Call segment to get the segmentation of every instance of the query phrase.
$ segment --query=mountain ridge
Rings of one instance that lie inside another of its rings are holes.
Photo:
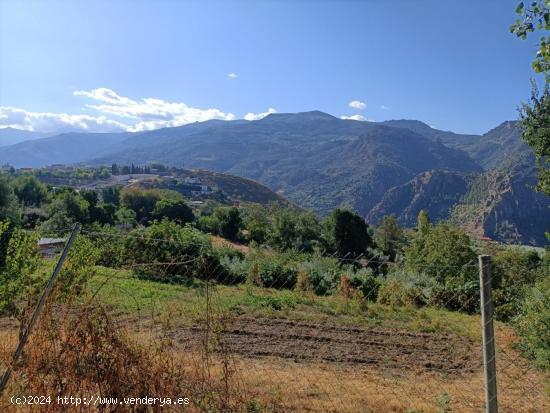
[[[260,182],[297,205],[327,215],[334,207],[345,207],[353,209],[376,224],[384,213],[394,213],[404,225],[411,226],[419,209],[429,209],[435,220],[452,218],[454,207],[463,205],[462,197],[466,196],[476,178],[494,170],[514,172],[514,193],[537,201],[533,207],[516,197],[514,201],[528,212],[518,215],[499,213],[509,200],[505,197],[494,202],[493,209],[496,221],[491,224],[487,217],[479,217],[473,234],[490,234],[497,239],[542,243],[541,239],[525,221],[531,215],[548,215],[547,207],[550,203],[547,197],[531,197],[532,189],[524,193],[519,186],[532,181],[535,171],[526,166],[532,155],[529,147],[522,142],[517,125],[514,121],[506,121],[482,135],[466,135],[435,129],[420,121],[396,120],[381,122],[362,122],[341,119],[319,111],[297,113],[275,113],[255,121],[210,121],[143,132],[107,135],[76,134],[53,137],[0,149],[0,162],[9,162],[10,158],[29,163],[63,163],[68,160],[94,165],[116,163],[124,164],[161,162],[167,165],[232,174]],[[508,191],[511,186],[495,185],[491,190]],[[98,147],[90,138],[97,138],[104,146]],[[79,152],[75,155],[67,156],[67,148]],[[516,235],[505,234],[512,227],[516,228]],[[507,227],[503,220],[518,219]],[[480,197],[477,202],[487,202]]]

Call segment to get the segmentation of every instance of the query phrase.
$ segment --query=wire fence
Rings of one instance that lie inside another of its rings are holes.
[[[12,316],[0,318],[0,367],[11,370],[11,377],[0,397],[1,411],[84,411],[319,412],[480,412],[486,409],[478,283],[469,290],[440,291],[434,285],[407,284],[407,275],[400,274],[401,263],[367,255],[339,257],[326,253],[309,254],[289,253],[285,257],[266,248],[250,248],[233,244],[203,236],[182,237],[176,234],[169,238],[137,231],[82,230],[78,235],[20,358],[12,362],[13,354],[70,235],[70,229],[46,233],[26,233],[41,248],[34,265],[18,269],[27,275],[25,286],[5,277],[16,288],[24,288],[24,298],[13,291]],[[496,321],[495,331],[498,402],[500,412],[549,412],[548,375],[519,353],[513,327]],[[477,274],[480,265],[474,261],[459,266],[431,265],[421,270]],[[377,273],[394,266],[391,276]]]

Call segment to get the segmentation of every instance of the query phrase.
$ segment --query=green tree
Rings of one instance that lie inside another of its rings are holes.
[[[321,227],[317,218],[312,212],[303,212],[290,208],[284,208],[272,207],[269,212],[271,217],[271,226],[269,236],[269,244],[281,250],[296,249],[302,251],[311,251],[313,247],[321,238]]]
[[[13,183],[15,195],[22,202],[24,206],[33,206],[40,207],[47,197],[47,187],[39,181],[35,176],[25,174],[15,178]]]
[[[33,276],[38,266],[39,258],[36,245],[38,237],[36,233],[32,233],[26,232],[20,229],[13,229],[6,223],[0,223],[0,238],[4,240],[8,239],[5,258],[0,269],[0,314],[14,316],[19,315],[20,309],[18,309],[17,304],[22,299],[29,298],[29,290],[34,280]],[[4,235],[8,235],[7,239]]]
[[[85,224],[89,222],[90,214],[89,215],[90,204],[81,196],[71,189],[66,188],[55,197],[54,199],[46,208],[48,216],[48,220],[43,223],[42,228],[45,230],[55,230],[66,229],[72,226],[75,222],[79,222]]]
[[[191,209],[184,200],[179,200],[163,199],[156,202],[155,207],[153,211],[153,217],[158,220],[162,220],[164,218],[177,222],[181,225],[187,223],[193,222],[194,218],[194,215]]]
[[[119,205],[120,197],[120,188],[118,187],[106,187],[108,188],[103,188],[101,192],[101,197],[104,203],[110,203],[115,205]]]
[[[118,209],[115,214],[115,220],[116,224],[133,226],[137,223],[136,218],[136,214],[133,210],[123,207],[119,209]]]
[[[237,239],[239,232],[242,227],[242,220],[240,214],[239,209],[235,207],[219,207],[214,210],[214,218],[218,221],[219,229],[219,234],[223,237],[228,239],[233,240]]]
[[[524,103],[520,112],[520,125],[522,132],[522,137],[527,144],[533,149],[539,170],[539,179],[538,190],[550,196],[550,166],[549,162],[550,154],[550,93],[547,86],[540,96],[534,85],[529,105]]]
[[[133,210],[139,223],[145,223],[152,218],[153,211],[157,202],[163,198],[164,198],[163,192],[155,189],[126,189],[121,191],[120,202],[121,206]]]
[[[513,247],[498,250],[493,256],[493,292],[495,307],[495,314],[498,319],[504,321],[509,321],[515,317],[520,313],[523,297],[526,290],[534,285],[537,280],[541,277],[543,270],[541,267],[541,259],[536,251],[527,251],[521,248]]]
[[[510,28],[510,32],[522,39],[526,39],[528,35],[536,30],[542,30],[546,31],[550,30],[550,0],[538,0],[530,2],[526,5],[522,0],[516,8],[516,12],[519,16],[515,23]],[[550,82],[550,39],[546,36],[542,36],[539,43],[539,47],[532,65],[535,72],[544,74],[547,82]]]
[[[475,265],[477,256],[472,247],[471,240],[463,230],[445,223],[439,223],[434,225],[430,224],[416,232],[411,243],[405,250],[405,268],[412,273],[424,274],[436,281],[437,286],[432,293],[431,299],[434,304],[456,310],[474,311],[478,309],[479,284]]]
[[[334,252],[341,258],[355,259],[362,255],[366,254],[368,249],[373,246],[373,242],[368,230],[368,225],[362,217],[348,210],[342,209],[335,209],[329,217],[325,221],[323,225],[323,236],[328,249]]]
[[[13,188],[9,180],[3,173],[0,177],[0,220],[4,220],[6,219],[12,222],[19,222],[21,213]]]
[[[394,215],[384,216],[384,217],[380,225],[375,229],[375,242],[385,255],[389,256],[390,260],[394,261],[397,255],[402,252],[405,242],[405,238],[403,230],[399,225],[395,216]]]
[[[550,276],[546,276],[543,280],[537,282],[535,286],[529,289],[522,305],[522,313],[515,322],[515,326],[518,332],[520,349],[528,356],[534,359],[538,366],[543,368],[550,369]]]
[[[418,215],[417,220],[417,228],[416,226],[417,231],[425,233],[429,228],[431,222],[430,221],[428,214],[425,210],[421,210]]]
[[[270,231],[271,225],[267,209],[259,205],[251,205],[244,210],[244,214],[243,223],[244,227],[248,232],[248,239],[257,243],[262,244],[266,242]]]

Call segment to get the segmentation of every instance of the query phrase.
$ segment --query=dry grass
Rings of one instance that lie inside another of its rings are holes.
[[[232,248],[241,252],[247,255],[250,251],[250,247],[246,245],[235,243],[228,240],[219,236],[213,235],[211,235],[211,240],[213,245],[219,247],[221,247]]]
[[[62,410],[58,405],[18,408],[8,403],[5,395],[19,394],[78,395],[87,394],[119,397],[146,396],[188,396],[194,404],[180,409],[186,412],[374,412],[414,413],[479,412],[483,409],[483,377],[481,369],[473,373],[447,374],[407,369],[384,369],[328,363],[298,362],[267,357],[249,358],[230,356],[224,352],[219,353],[183,351],[168,339],[170,326],[159,321],[145,328],[133,329],[129,322],[111,317],[99,306],[90,310],[74,309],[47,313],[30,342],[24,358],[0,403],[0,412],[56,412]],[[499,404],[501,412],[533,413],[550,411],[550,396],[547,377],[535,369],[514,350],[515,336],[508,326],[497,323]],[[0,320],[0,362],[8,361],[17,341],[17,324],[12,320]],[[180,411],[175,408],[126,409],[120,411]],[[96,407],[80,407],[65,411],[101,411]]]
[[[240,360],[237,364],[243,382],[257,397],[262,404],[269,405],[274,400],[281,406],[283,411],[332,412],[344,413],[361,412],[445,412],[448,407],[453,412],[479,412],[483,410],[483,375],[481,371],[474,374],[454,376],[415,372],[378,371],[368,368],[340,367],[332,365],[309,365],[285,361],[256,359],[254,360]],[[505,373],[499,376],[499,403],[501,412],[515,412],[522,413],[550,411],[550,401],[542,389],[544,381],[540,374],[533,372],[526,375],[522,367],[512,364]],[[518,382],[515,377],[523,377]],[[507,358],[507,362],[514,361]]]
[[[208,412],[245,411],[246,395],[233,379],[234,368],[227,362],[216,365],[203,353],[191,354],[173,352],[169,342],[154,334],[133,335],[126,327],[112,319],[101,307],[86,308],[57,308],[44,314],[36,330],[26,348],[24,356],[13,373],[7,389],[0,399],[0,412],[56,412],[60,411],[91,412],[105,411],[98,405],[63,406],[57,403],[57,396],[88,397],[92,396],[117,398],[121,400],[126,397],[188,397],[191,405],[170,406],[169,411]],[[52,404],[17,406],[11,404],[9,399],[13,395],[46,395],[52,398]],[[9,329],[2,332],[2,361],[8,360],[16,344],[16,330]],[[123,411],[148,412],[167,411],[165,406],[126,406],[108,407],[106,411]]]

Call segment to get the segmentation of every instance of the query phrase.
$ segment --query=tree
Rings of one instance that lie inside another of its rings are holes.
[[[22,202],[24,206],[33,206],[40,207],[47,197],[47,191],[46,186],[39,181],[34,175],[21,175],[14,179],[13,183],[15,195]]]
[[[547,86],[539,97],[535,82],[534,81],[530,104],[523,104],[520,113],[520,126],[522,130],[522,136],[525,141],[534,151],[539,171],[539,179],[538,190],[550,195],[550,169],[548,158],[550,154],[550,96]],[[521,1],[515,10],[519,17],[514,24],[510,27],[510,31],[522,39],[526,39],[528,34],[538,30],[550,31],[550,0],[535,0],[527,6]],[[539,45],[539,49],[533,64],[533,68],[536,73],[544,73],[547,83],[550,83],[550,38],[542,35]]]
[[[421,210],[418,215],[417,220],[417,230],[424,233],[429,229],[430,221],[428,214],[425,210]]]
[[[550,30],[550,0],[537,0],[532,2],[526,7],[523,1],[518,4],[515,12],[520,16],[510,28],[510,32],[522,39],[526,39],[528,34],[533,32],[537,29],[546,31]],[[544,74],[547,82],[550,82],[550,39],[543,35],[540,40],[538,51],[532,65],[535,72]]]
[[[115,212],[115,222],[118,224],[123,225],[134,226],[136,223],[136,214],[133,210],[123,207],[122,207]]]
[[[405,267],[410,273],[425,274],[437,283],[437,287],[431,292],[431,299],[433,304],[455,310],[476,311],[478,307],[479,285],[476,269],[476,254],[471,245],[471,240],[463,230],[445,223],[440,223],[433,225],[429,224],[416,232],[411,243],[405,250]]]
[[[4,220],[6,219],[12,222],[19,222],[21,213],[14,191],[12,187],[8,178],[4,175],[0,175],[0,220]]]
[[[174,221],[181,225],[188,223],[193,222],[194,218],[194,215],[190,207],[182,200],[163,199],[156,202],[155,207],[153,211],[153,217],[156,219],[161,220],[164,218]]]
[[[394,215],[384,216],[384,217],[381,223],[375,231],[375,242],[385,255],[389,256],[390,260],[394,261],[397,255],[402,252],[405,241],[405,237],[402,229],[399,225],[395,216]]]
[[[333,250],[340,258],[344,258],[354,259],[367,253],[368,248],[373,246],[373,242],[368,230],[368,225],[362,217],[348,210],[340,209],[335,209],[329,217],[324,221],[324,239],[328,249]]]
[[[120,199],[120,188],[118,187],[106,187],[108,188],[103,188],[101,192],[101,197],[104,203],[110,203],[115,205],[119,205]]]
[[[218,220],[219,224],[219,234],[223,237],[231,240],[235,240],[239,232],[242,227],[242,220],[238,208],[234,207],[219,207],[214,210],[214,217]]]
[[[67,188],[57,195],[53,201],[47,206],[48,220],[43,223],[43,229],[48,230],[57,230],[69,228],[74,222],[87,223],[89,222],[90,214],[89,215],[90,204],[81,196],[72,190]]]
[[[267,210],[263,207],[259,205],[251,205],[244,210],[244,226],[248,232],[248,237],[250,241],[254,241],[259,244],[265,243],[269,234],[271,225]]]
[[[124,207],[133,210],[136,214],[138,222],[146,223],[152,216],[153,211],[157,202],[163,198],[163,194],[161,191],[153,189],[126,189],[121,191],[120,204]]]
[[[278,208],[274,207],[270,209],[271,217],[271,227],[269,237],[269,243],[273,246],[282,250],[293,249],[297,249],[301,251],[311,251],[314,245],[321,237],[321,228],[317,217],[311,212],[303,212],[290,208]]]
[[[533,84],[533,89],[530,104],[523,104],[520,113],[520,125],[522,132],[522,137],[527,144],[533,149],[539,170],[539,177],[538,190],[550,196],[550,166],[549,162],[550,154],[550,93],[547,86],[539,97],[537,89]]]
[[[534,359],[537,365],[543,368],[550,369],[550,276],[546,276],[545,278],[536,283],[536,285],[528,290],[522,306],[522,315],[515,321],[515,326],[519,334],[519,348],[527,355]]]

